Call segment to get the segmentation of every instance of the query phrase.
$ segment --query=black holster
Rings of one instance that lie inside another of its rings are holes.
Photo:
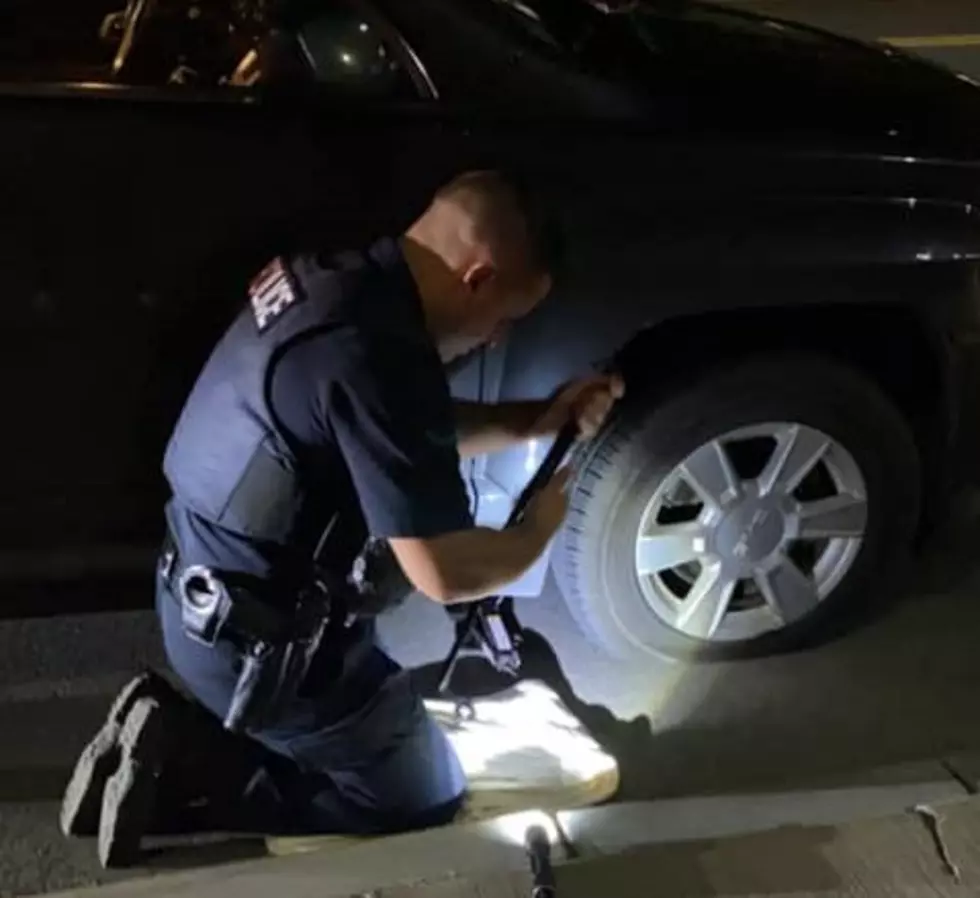
[[[166,576],[177,581],[175,593],[180,605],[184,633],[209,647],[224,639],[242,652],[242,664],[223,726],[234,733],[260,728],[269,722],[281,706],[296,698],[317,653],[325,642],[358,619],[372,618],[401,603],[412,591],[385,541],[369,540],[351,566],[341,557],[323,552],[340,519],[335,515],[325,532],[314,558],[311,585],[298,591],[293,602],[283,602],[281,593],[272,602],[262,596],[270,587],[203,566],[190,566],[174,577],[178,564],[176,546],[170,550]],[[332,571],[349,567],[350,573],[337,577]],[[324,556],[330,557],[330,566],[318,563]]]
[[[275,712],[295,696],[307,673],[312,653],[299,640],[282,644],[255,642],[246,648],[230,704],[223,722],[225,729],[235,733],[261,728],[272,720]]]
[[[242,663],[231,701],[223,723],[226,729],[236,733],[259,728],[270,722],[276,711],[296,696],[320,647],[334,627],[344,627],[347,617],[344,599],[340,591],[320,582],[301,592],[292,605],[281,609],[262,599],[246,586],[237,585],[229,578],[208,568],[196,566],[187,569],[180,578],[177,591],[185,634],[210,647],[222,640],[230,641],[242,651]]]

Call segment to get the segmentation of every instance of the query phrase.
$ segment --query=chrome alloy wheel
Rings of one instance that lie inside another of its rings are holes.
[[[642,512],[635,545],[635,571],[644,598],[658,618],[691,638],[710,641],[745,640],[786,626],[810,613],[845,577],[859,554],[867,524],[866,482],[850,452],[824,433],[802,424],[773,422],[738,429],[711,440],[690,454],[664,479]]]

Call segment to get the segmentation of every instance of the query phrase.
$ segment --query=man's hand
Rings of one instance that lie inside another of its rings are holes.
[[[490,404],[456,401],[454,405],[457,418],[459,453],[464,457],[499,451],[534,438],[555,436],[571,419],[578,423],[581,438],[589,439],[601,428],[615,402],[625,394],[624,382],[619,375],[594,375],[567,383],[551,399]]]
[[[581,439],[590,439],[596,435],[606,420],[616,402],[625,395],[624,379],[616,373],[591,376],[570,382],[560,389],[552,400],[539,420],[535,429],[543,435],[556,433],[570,421],[577,422]]]

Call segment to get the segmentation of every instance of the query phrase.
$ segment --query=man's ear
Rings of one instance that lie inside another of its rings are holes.
[[[476,292],[479,288],[492,281],[496,276],[496,270],[492,265],[484,261],[480,261],[472,264],[464,273],[463,278],[463,282],[470,292]]]

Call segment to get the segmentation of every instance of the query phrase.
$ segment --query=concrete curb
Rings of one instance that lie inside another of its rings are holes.
[[[885,768],[809,790],[626,803],[558,813],[554,818],[579,859],[606,857],[646,846],[725,838],[772,831],[781,827],[825,827],[901,814],[913,808],[967,800],[976,790],[976,777],[980,776],[980,755],[961,755],[951,759]],[[520,835],[542,812],[529,812],[489,821],[365,841],[325,840],[323,849],[292,856],[261,859],[134,880],[104,887],[57,893],[66,898],[124,897],[159,898],[192,894],[197,898],[264,898],[275,889],[294,898],[362,895],[380,890],[491,875],[522,874],[528,867]],[[556,864],[569,857],[557,846]]]

